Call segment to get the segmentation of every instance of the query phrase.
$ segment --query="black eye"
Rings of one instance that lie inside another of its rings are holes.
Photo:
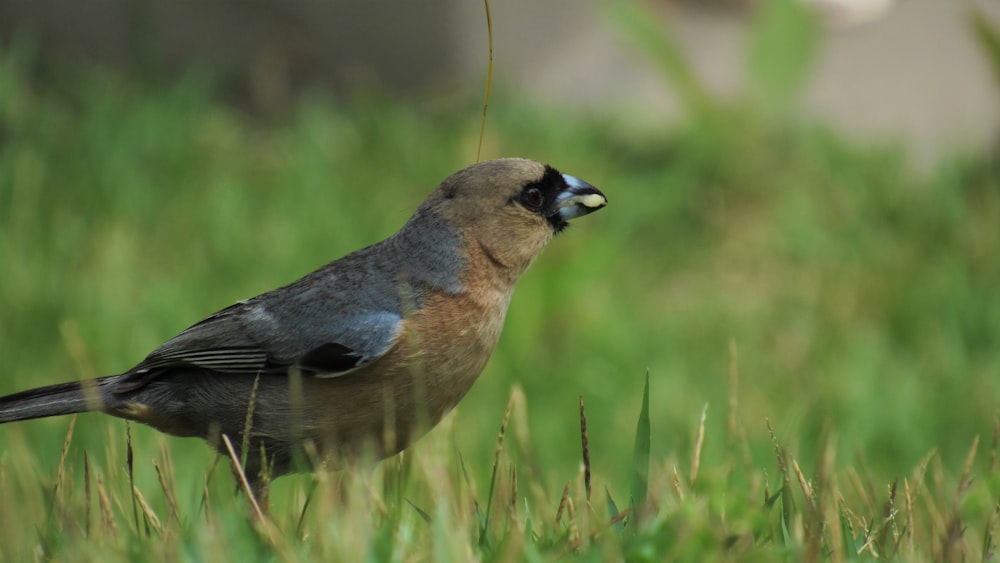
[[[533,210],[537,210],[540,209],[544,202],[544,196],[540,188],[533,186],[528,186],[522,193],[521,199],[525,206]]]

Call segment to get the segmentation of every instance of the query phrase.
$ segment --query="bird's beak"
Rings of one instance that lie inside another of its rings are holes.
[[[607,198],[598,189],[586,182],[572,176],[563,174],[564,179],[569,187],[556,197],[556,205],[559,216],[565,221],[591,213],[607,205]]]

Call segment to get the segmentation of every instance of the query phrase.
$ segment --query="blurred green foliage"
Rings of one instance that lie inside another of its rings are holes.
[[[999,86],[1000,84],[1000,28],[982,12],[974,7],[970,7],[970,27],[974,37],[978,40],[985,57],[990,65]]]
[[[693,448],[699,412],[709,404],[702,464],[721,463],[743,439],[754,467],[774,467],[765,419],[810,472],[829,442],[841,463],[862,466],[881,483],[906,474],[934,448],[945,466],[957,472],[974,437],[991,435],[1000,392],[1000,168],[993,158],[975,154],[948,155],[917,173],[900,147],[848,140],[829,127],[780,118],[773,110],[794,99],[808,70],[815,29],[787,2],[776,2],[752,35],[747,100],[710,100],[669,40],[629,11],[621,19],[660,58],[667,80],[685,90],[692,117],[669,128],[629,128],[612,120],[526,104],[504,91],[494,93],[484,157],[521,156],[544,160],[601,188],[610,198],[609,208],[580,221],[551,244],[518,286],[499,347],[477,386],[459,407],[451,439],[481,483],[490,468],[497,422],[515,383],[526,390],[529,431],[542,485],[554,490],[576,475],[580,456],[577,405],[585,397],[592,461],[619,501],[628,499],[636,422],[646,372],[650,373],[648,416],[652,472],[686,457]],[[402,104],[374,94],[343,101],[310,95],[280,120],[254,119],[219,101],[213,77],[195,72],[154,87],[91,68],[44,68],[28,41],[18,41],[0,56],[0,351],[5,366],[0,392],[126,370],[164,339],[227,304],[286,283],[334,258],[393,233],[437,182],[475,157],[479,121],[476,101]],[[43,420],[0,428],[0,464],[15,444],[38,455],[26,464],[48,475],[57,462],[66,420]],[[90,415],[80,418],[74,443],[92,452],[111,451],[124,423]],[[199,482],[212,454],[192,440],[169,440],[178,477]],[[153,457],[159,442],[148,429],[134,427],[140,463]]]
[[[794,0],[769,0],[760,3],[753,14],[745,47],[746,55],[744,97],[745,110],[751,110],[772,119],[795,117],[795,102],[811,71],[820,39],[820,30],[813,11],[804,3]],[[608,19],[641,56],[645,57],[676,95],[687,115],[701,119],[729,117],[721,108],[732,103],[712,93],[693,69],[664,14],[659,13],[653,6],[633,1],[604,4]]]

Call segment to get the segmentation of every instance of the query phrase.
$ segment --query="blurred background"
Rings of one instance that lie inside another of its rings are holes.
[[[575,475],[579,457],[577,403],[586,401],[594,469],[611,482],[627,474],[645,375],[649,374],[654,463],[665,468],[689,458],[701,411],[708,404],[704,464],[721,463],[739,448],[756,467],[774,465],[766,423],[812,469],[821,443],[833,442],[840,462],[867,466],[883,483],[908,472],[933,449],[948,467],[960,467],[975,436],[990,437],[1000,401],[1000,180],[997,135],[1000,118],[1000,4],[922,0],[706,0],[615,3],[513,0],[492,5],[495,64],[482,158],[517,155],[544,160],[603,189],[611,204],[555,240],[519,284],[501,343],[483,377],[457,411],[453,442],[478,473],[488,471],[497,427],[513,385],[526,391],[528,420],[520,422],[551,487]],[[489,52],[484,5],[467,1],[388,2],[106,0],[89,2],[1,0],[0,13],[0,353],[5,365],[0,392],[127,370],[161,342],[214,310],[294,279],[327,261],[393,233],[441,178],[476,159]],[[67,420],[45,420],[3,427],[0,452],[31,443],[43,470],[55,462]],[[203,473],[213,454],[190,440],[170,439],[180,475]],[[82,418],[76,441],[98,450],[114,420]],[[132,430],[154,445],[153,431]]]
[[[6,0],[0,4],[0,37],[9,42],[19,31],[33,37],[45,58],[100,64],[121,71],[172,76],[195,64],[225,78],[226,92],[239,97],[258,112],[282,112],[309,88],[343,94],[371,86],[400,98],[425,98],[449,94],[471,95],[480,91],[485,70],[487,39],[483,3],[464,0],[433,0],[421,3],[375,0],[368,2],[293,0],[277,3],[264,0],[214,0],[210,2],[176,2],[164,0],[98,0],[85,5],[67,1]],[[999,116],[989,66],[969,30],[969,14],[972,7],[996,17],[1000,10],[994,1],[943,2],[931,0],[801,0],[825,27],[802,94],[805,109],[843,129],[869,136],[891,137],[931,153],[956,144],[977,146],[992,139]],[[608,22],[608,11],[596,0],[552,0],[544,3],[510,0],[494,7],[496,80],[526,99],[642,121],[684,118],[684,109],[655,68],[649,65]],[[761,0],[661,0],[649,3],[648,17],[667,28],[693,70],[713,93],[727,95],[739,92],[748,72],[744,48],[751,20]]]

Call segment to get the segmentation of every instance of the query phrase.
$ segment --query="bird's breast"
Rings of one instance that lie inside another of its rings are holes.
[[[450,409],[466,393],[485,366],[501,334],[510,296],[501,293],[491,294],[465,292],[457,295],[436,294],[427,299],[423,307],[411,315],[406,321],[411,370],[427,379],[428,388],[436,391],[434,397],[440,401],[439,408]]]

